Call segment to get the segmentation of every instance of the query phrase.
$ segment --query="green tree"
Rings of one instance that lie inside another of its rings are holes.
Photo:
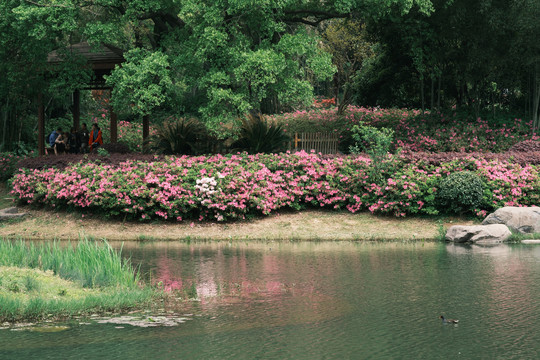
[[[72,66],[64,78],[58,75],[61,69],[48,69],[46,62],[48,52],[81,41],[97,44],[104,42],[123,48],[127,56],[126,69],[119,67],[108,81],[115,86],[113,102],[136,113],[147,114],[158,109],[179,115],[195,113],[211,124],[242,114],[251,109],[271,112],[290,109],[310,102],[313,91],[312,81],[327,79],[336,71],[329,54],[321,49],[315,27],[329,19],[355,17],[379,18],[395,10],[402,15],[414,7],[426,12],[431,11],[431,0],[292,0],[274,1],[232,0],[222,1],[196,0],[5,0],[0,3],[0,75],[5,79],[0,86],[0,106],[3,116],[2,128],[12,129],[3,133],[3,147],[14,140],[20,113],[34,111],[36,94],[43,91],[48,97],[56,96],[59,89],[69,89],[85,82],[85,71],[75,72],[79,67],[74,58],[62,66]],[[47,82],[43,81],[45,72],[49,73]],[[70,87],[60,86],[69,83]]]
[[[334,88],[335,98],[338,105],[338,114],[343,114],[346,109],[353,99],[353,85],[358,72],[362,69],[363,63],[373,56],[373,52],[374,44],[367,40],[367,34],[365,28],[365,24],[359,20],[347,19],[338,19],[330,22],[323,33],[324,49],[333,55],[333,63],[338,70],[334,76]]]
[[[107,79],[107,83],[113,87],[112,97],[113,101],[113,105],[116,109],[133,112],[135,114],[144,116],[149,114],[156,108],[163,104],[166,100],[173,83],[170,77],[168,56],[159,51],[150,52],[144,49],[139,48],[135,48],[124,54],[126,62],[119,66]]]
[[[377,39],[382,50],[369,67],[370,74],[359,79],[365,101],[370,104],[387,106],[428,107],[428,100],[432,109],[454,105],[477,115],[488,110],[495,114],[496,110],[502,108],[514,111],[523,111],[523,102],[532,119],[538,119],[534,112],[538,107],[535,102],[538,86],[535,69],[540,51],[537,39],[540,34],[540,24],[537,20],[540,14],[540,3],[534,0],[495,1],[489,0],[469,1],[465,0],[433,0],[434,11],[428,14],[413,7],[405,16],[397,8],[382,16],[368,21],[368,33]]]

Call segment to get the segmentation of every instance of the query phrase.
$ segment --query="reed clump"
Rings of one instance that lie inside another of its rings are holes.
[[[22,241],[10,241],[0,238],[0,321],[38,320],[47,317],[67,317],[77,314],[108,311],[117,312],[136,307],[148,302],[157,295],[156,291],[143,285],[138,273],[129,261],[121,258],[121,253],[116,251],[106,242],[92,242],[84,238],[76,243],[62,244],[58,242],[35,243]]]

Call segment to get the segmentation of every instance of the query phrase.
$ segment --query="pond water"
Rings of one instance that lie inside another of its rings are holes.
[[[175,291],[178,297],[198,297],[196,301],[184,302],[174,311],[184,319],[177,326],[148,328],[115,324],[100,324],[92,319],[69,322],[63,331],[0,330],[0,359],[228,359],[338,359],[347,358],[370,359],[435,359],[439,358],[534,359],[540,357],[540,247],[529,245],[502,245],[494,247],[459,246],[436,243],[218,243],[181,244],[156,242],[143,244],[125,243],[122,252],[138,265],[148,281],[161,284],[165,289]],[[460,320],[458,325],[443,324],[438,318],[441,314]]]

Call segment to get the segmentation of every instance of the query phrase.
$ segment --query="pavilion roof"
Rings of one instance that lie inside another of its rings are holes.
[[[123,51],[121,49],[109,44],[102,44],[98,46],[92,46],[85,42],[80,42],[82,43],[73,44],[68,47],[67,50],[80,55],[87,59],[88,63],[92,66],[93,69],[113,69],[115,65],[124,62]],[[53,64],[63,62],[58,50],[55,50],[48,54],[48,62]]]
[[[84,57],[93,71],[92,79],[89,82],[83,89],[106,89],[110,88],[106,83],[105,76],[110,74],[117,64],[119,64],[125,61],[122,50],[112,45],[103,43],[98,46],[92,46],[86,42],[80,42],[82,43],[73,44],[64,49],[66,50]],[[62,63],[64,60],[61,55],[64,50],[62,51],[56,50],[49,53],[47,59],[48,63],[52,65]]]

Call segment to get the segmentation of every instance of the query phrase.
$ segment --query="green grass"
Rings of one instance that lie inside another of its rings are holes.
[[[118,312],[127,309],[140,306],[157,296],[157,290],[142,286],[138,273],[127,260],[122,259],[120,254],[113,249],[105,242],[91,242],[84,239],[75,244],[62,245],[56,242],[50,242],[35,244],[22,241],[10,241],[0,238],[0,321],[38,320],[47,317],[67,317],[77,314],[108,311]]]
[[[437,241],[443,242],[446,241],[446,236],[447,230],[444,226],[442,220],[439,220],[437,226],[438,226],[437,231]]]
[[[110,286],[120,286],[130,288],[136,287],[140,280],[139,276],[132,267],[129,261],[122,260],[121,255],[105,242],[93,242],[83,239],[75,245],[71,243],[63,246],[58,242],[28,243],[21,240],[17,241],[0,241],[0,266],[14,266],[28,268],[35,268],[43,270],[51,270],[62,278],[80,283],[83,287]]]
[[[513,232],[511,236],[509,237],[507,241],[510,242],[520,242],[523,240],[531,240],[536,239],[536,240],[540,239],[540,233],[523,234],[521,233]]]

